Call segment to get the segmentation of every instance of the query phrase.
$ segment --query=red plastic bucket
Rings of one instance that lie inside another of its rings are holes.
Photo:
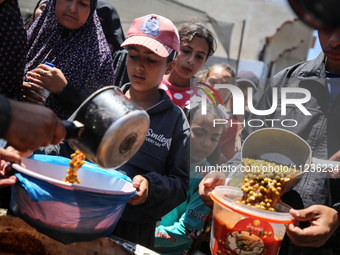
[[[239,202],[243,193],[241,189],[228,186],[220,186],[215,188],[211,195],[214,202],[212,227],[210,245],[211,251],[213,255],[218,254],[225,254],[248,255],[258,254],[271,255],[277,254],[281,245],[286,229],[285,225],[294,221],[293,217],[289,214],[290,207],[282,202],[275,205],[276,212],[272,212],[255,208],[241,204]]]

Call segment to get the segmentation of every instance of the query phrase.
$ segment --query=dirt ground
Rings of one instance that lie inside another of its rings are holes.
[[[120,242],[119,239],[114,240],[113,238],[101,238],[91,242],[81,242],[65,245],[38,232],[32,227],[19,218],[11,216],[0,216],[0,254],[5,255],[59,255],[63,254],[82,255],[127,255],[137,254],[134,247],[125,242]]]

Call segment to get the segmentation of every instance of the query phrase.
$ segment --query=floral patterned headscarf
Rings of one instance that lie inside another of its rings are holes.
[[[78,94],[74,95],[78,100],[80,96],[84,100],[94,92],[105,86],[109,86],[114,84],[114,71],[111,53],[95,9],[96,9],[97,0],[91,0],[91,12],[85,24],[79,28],[74,30],[67,29],[59,23],[55,14],[55,6],[58,0],[49,0],[44,10],[31,26],[27,32],[29,50],[27,56],[27,62],[25,72],[33,70],[41,63],[49,62],[53,64],[63,72],[68,82],[67,87]],[[57,95],[50,94],[46,102],[46,106],[52,109],[60,118],[64,119],[68,118],[70,114],[67,110],[67,105],[60,103]]]

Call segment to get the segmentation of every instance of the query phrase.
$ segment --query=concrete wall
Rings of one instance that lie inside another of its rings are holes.
[[[195,8],[199,9],[218,20],[230,22],[236,22],[232,36],[231,49],[231,58],[237,59],[238,50],[241,36],[242,25],[242,21],[246,20],[241,55],[241,59],[250,59],[255,60],[258,56],[259,50],[262,46],[266,38],[275,34],[277,29],[285,22],[294,20],[296,16],[292,11],[289,5],[285,2],[271,2],[255,0],[213,0],[209,1],[203,0],[197,0],[193,1],[182,1],[189,5],[195,3]],[[291,36],[298,36],[298,34],[291,34]],[[287,40],[291,40],[288,37]]]

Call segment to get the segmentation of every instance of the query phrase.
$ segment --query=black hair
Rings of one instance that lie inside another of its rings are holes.
[[[207,113],[212,113],[215,119],[225,119],[225,117],[222,111],[215,105],[211,103],[207,103],[206,105],[206,109]],[[202,104],[199,104],[188,111],[187,117],[190,124],[192,124],[192,123],[197,117],[202,116]]]
[[[206,69],[202,70],[198,72],[197,77],[198,78],[201,80],[206,81],[209,76],[211,71],[215,68],[217,68],[219,67],[225,70],[229,73],[231,77],[230,80],[230,84],[236,84],[236,73],[230,65],[226,63],[220,62],[222,63],[217,63],[210,66]],[[199,84],[198,85],[199,87]]]
[[[167,57],[166,63],[168,64],[172,62],[175,58],[177,54],[175,50],[172,50],[171,54]]]
[[[191,41],[196,36],[205,39],[208,45],[208,53],[207,58],[213,55],[216,50],[217,46],[216,40],[214,35],[213,34],[206,26],[202,21],[194,21],[190,22],[186,22],[181,24],[179,30],[179,35],[181,44],[184,41]]]
[[[218,67],[220,67],[229,72],[231,76],[231,78],[236,78],[236,73],[231,66],[225,63],[217,63],[209,67],[207,71],[206,78],[210,76],[209,75],[212,69]]]

